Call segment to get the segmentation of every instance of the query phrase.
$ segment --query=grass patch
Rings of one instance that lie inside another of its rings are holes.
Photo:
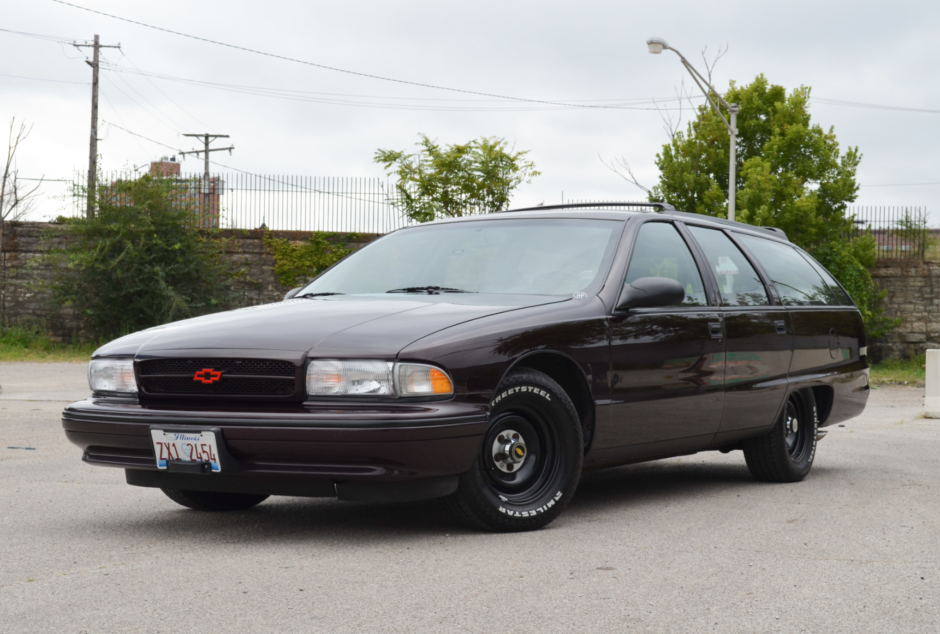
[[[874,386],[891,385],[903,385],[924,386],[926,377],[925,363],[926,363],[925,355],[919,355],[907,360],[888,359],[872,366],[870,378],[871,382]]]
[[[20,326],[6,327],[3,334],[0,338],[0,362],[37,362],[74,361],[87,362],[90,358],[93,351],[98,348],[100,344],[68,344],[55,341],[46,334],[37,329]]]

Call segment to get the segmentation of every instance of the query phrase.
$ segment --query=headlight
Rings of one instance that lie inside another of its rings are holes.
[[[422,364],[400,363],[397,367],[398,384],[399,396],[406,396],[449,395],[453,393],[453,385],[451,380],[445,372],[436,367]]]
[[[134,394],[138,392],[133,366],[133,359],[94,359],[89,363],[88,372],[88,381],[92,392],[113,392]]]
[[[314,360],[309,363],[306,376],[307,394],[313,396],[348,395],[395,395],[392,376],[393,364],[385,361],[357,360],[346,361],[336,360]]]
[[[437,396],[453,394],[453,382],[443,370],[430,365],[407,363],[397,363],[375,360],[311,360],[307,368],[306,383],[308,396]]]

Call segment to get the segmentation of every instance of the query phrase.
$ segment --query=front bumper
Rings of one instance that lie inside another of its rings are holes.
[[[484,404],[447,401],[420,403],[318,403],[279,408],[245,406],[175,409],[163,406],[145,406],[121,399],[93,398],[66,406],[61,418],[67,439],[84,451],[83,460],[89,464],[125,468],[129,484],[237,492],[316,496],[335,495],[351,499],[413,499],[448,494],[456,485],[456,477],[469,470],[478,453],[488,422],[488,408]],[[235,469],[219,474],[193,475],[158,471],[149,432],[151,426],[219,428],[226,449],[238,463]]]

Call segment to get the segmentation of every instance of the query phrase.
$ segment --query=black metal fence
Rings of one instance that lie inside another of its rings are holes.
[[[267,228],[274,230],[386,233],[414,223],[395,206],[395,188],[381,178],[285,176],[242,173],[211,174],[207,182],[203,174],[173,174],[166,176],[177,181],[184,193],[181,198],[198,214],[202,225],[222,228],[245,229]],[[84,175],[76,175],[72,209],[76,216],[85,212],[85,201],[83,197]],[[138,178],[140,173],[115,172],[102,176],[99,188],[106,192],[110,183]]]
[[[925,207],[878,207],[856,206],[849,208],[847,215],[852,218],[854,226],[849,237],[856,237],[870,233],[875,239],[879,259],[929,259],[936,247],[938,231],[929,229],[929,215]]]
[[[223,228],[345,232],[387,233],[416,222],[404,215],[396,204],[397,192],[392,184],[380,178],[354,177],[326,177],[263,175],[239,172],[226,174],[211,174],[207,182],[203,174],[167,174],[181,185],[182,198],[199,216],[201,225]],[[871,233],[876,241],[879,259],[935,259],[940,230],[929,228],[926,207],[883,207],[853,206],[846,214],[854,220],[849,238]],[[73,213],[80,216],[85,210],[85,200],[79,193],[83,191],[84,175],[76,174],[73,189]],[[99,188],[106,192],[110,183],[138,178],[141,173],[116,172],[102,176]],[[566,203],[622,202],[612,201],[568,199]],[[632,209],[631,202],[623,202],[621,208]]]

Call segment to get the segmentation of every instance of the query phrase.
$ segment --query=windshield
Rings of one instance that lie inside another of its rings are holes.
[[[297,295],[333,293],[337,294],[434,293],[460,292],[510,294],[569,295],[576,292],[595,293],[600,289],[623,225],[622,221],[568,219],[536,219],[504,220],[500,219],[422,226],[401,230],[369,244],[317,278]]]

